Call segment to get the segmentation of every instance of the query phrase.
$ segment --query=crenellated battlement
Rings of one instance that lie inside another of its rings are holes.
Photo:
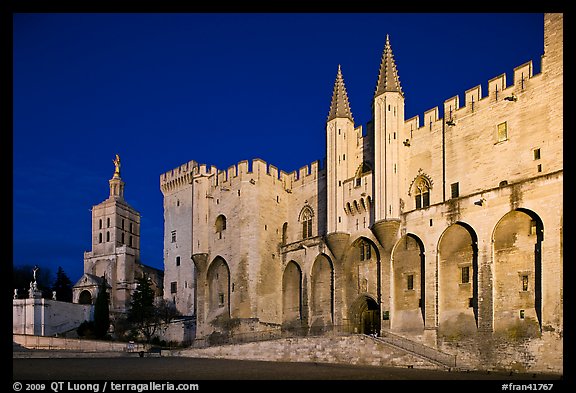
[[[290,190],[294,187],[299,187],[311,181],[316,181],[322,169],[318,160],[302,167],[298,170],[288,173],[278,169],[277,167],[259,158],[256,158],[251,161],[243,160],[235,164],[230,166],[225,170],[220,170],[214,166],[209,166],[205,164],[199,164],[193,160],[181,165],[178,167],[164,173],[160,176],[160,185],[162,192],[172,191],[191,183],[193,178],[199,176],[211,177],[210,183],[212,188],[234,186],[237,181],[247,180],[247,176],[250,176],[250,180],[258,181],[266,177],[276,181],[286,190]]]
[[[316,182],[320,175],[321,169],[320,161],[316,160],[310,164],[302,167],[297,171],[294,171],[287,175],[290,181],[290,189],[297,187],[300,187],[311,182]]]
[[[443,107],[444,111],[443,117],[439,116],[438,106],[424,112],[424,122],[420,126],[420,117],[417,115],[405,121],[404,124],[406,132],[412,132],[423,129],[432,130],[442,125],[444,119],[451,122],[459,118],[470,115],[479,110],[496,101],[517,101],[517,95],[529,87],[527,81],[533,78],[533,64],[531,60],[513,69],[513,83],[509,86],[506,85],[507,79],[505,73],[488,80],[488,91],[486,96],[482,96],[482,89],[481,85],[474,86],[464,92],[464,105],[460,107],[460,100],[458,95],[444,101]]]
[[[162,192],[166,192],[180,187],[191,182],[194,170],[199,165],[193,160],[190,161],[160,175],[160,187]]]

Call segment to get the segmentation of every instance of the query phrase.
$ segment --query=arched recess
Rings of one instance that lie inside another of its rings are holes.
[[[380,308],[376,300],[372,297],[368,295],[362,294],[357,297],[351,304],[349,313],[350,329],[352,333],[365,334],[379,334],[380,330]]]
[[[478,326],[478,256],[477,235],[470,225],[461,222],[457,222],[446,229],[440,237],[438,245],[438,323],[439,333],[446,337],[457,337],[474,334]]]
[[[219,240],[223,238],[223,234],[226,229],[227,225],[227,221],[225,215],[221,214],[216,218],[215,225],[215,231]]]
[[[401,237],[394,247],[391,259],[392,265],[391,269],[392,273],[392,294],[391,305],[390,326],[392,330],[405,331],[418,331],[424,329],[425,313],[425,297],[426,293],[425,278],[425,256],[423,243],[419,237],[413,234],[408,234]]]
[[[505,214],[496,225],[493,233],[494,271],[493,300],[494,331],[506,331],[517,336],[535,336],[539,334],[542,324],[542,275],[541,244],[544,238],[544,229],[542,221],[538,215],[532,211],[525,209],[517,209]]]
[[[379,250],[374,242],[368,237],[361,236],[352,242],[342,258],[342,268],[338,282],[342,287],[342,292],[344,299],[344,307],[348,310],[349,328],[351,332],[361,333],[367,330],[362,318],[375,318],[372,323],[375,333],[380,331],[381,277],[381,262]],[[369,313],[362,316],[363,310]]]
[[[300,266],[294,261],[290,261],[287,265],[284,271],[282,281],[282,317],[283,327],[288,328],[300,327],[302,319],[302,272]]]
[[[376,244],[369,238],[362,236],[351,243],[351,246],[346,250],[343,277],[345,277],[345,293],[350,302],[361,294],[366,294],[372,296],[376,301],[380,305],[381,287],[381,272],[380,255]]]
[[[322,330],[333,325],[334,319],[334,272],[333,265],[328,256],[324,254],[320,254],[316,258],[312,267],[310,280],[311,284],[310,313],[311,330]]]
[[[208,292],[207,300],[208,304],[208,315],[212,318],[222,315],[230,318],[230,271],[227,263],[222,257],[217,256],[210,265],[207,272]]]
[[[92,304],[92,296],[91,292],[87,290],[83,290],[79,295],[78,302],[80,304],[86,305],[91,304]]]

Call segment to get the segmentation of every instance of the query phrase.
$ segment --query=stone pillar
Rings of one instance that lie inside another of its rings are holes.
[[[493,332],[493,265],[494,264],[492,251],[493,245],[490,239],[479,240],[478,249],[478,332]]]

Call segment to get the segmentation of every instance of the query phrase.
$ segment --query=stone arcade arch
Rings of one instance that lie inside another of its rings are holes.
[[[374,333],[380,332],[381,270],[381,261],[379,251],[375,243],[369,238],[362,236],[351,243],[351,246],[347,248],[344,258],[341,284],[347,307],[349,320],[348,327],[350,331],[359,333],[367,332],[365,323],[369,323],[375,329]],[[371,322],[367,322],[367,317]],[[364,316],[361,313],[366,312]],[[374,318],[373,322],[370,318]]]
[[[362,334],[379,334],[380,330],[380,308],[376,300],[372,297],[368,295],[362,294],[356,298],[356,300],[351,304],[350,308],[349,317],[351,332]]]
[[[282,323],[284,328],[298,328],[301,326],[302,318],[302,272],[300,266],[294,261],[289,261],[284,271],[282,281]]]
[[[92,295],[90,291],[88,290],[84,290],[79,294],[79,298],[78,303],[80,304],[89,305],[87,304],[92,304]]]
[[[328,256],[324,254],[320,254],[316,258],[312,267],[310,279],[311,285],[310,312],[310,317],[311,329],[315,332],[325,330],[333,325],[334,321],[334,272],[333,265]]]
[[[210,265],[207,272],[208,293],[207,300],[207,306],[209,319],[213,319],[219,316],[230,317],[230,271],[227,263],[222,257],[217,256]]]
[[[405,331],[424,330],[425,302],[425,262],[424,245],[420,238],[412,234],[408,234],[401,237],[392,250],[391,265],[391,291],[392,295],[391,304],[390,326],[392,330]]]
[[[463,335],[471,335],[476,332],[478,325],[478,257],[477,236],[475,232],[468,224],[457,222],[446,229],[442,234],[438,243],[438,324],[439,334],[449,337],[459,337]]]
[[[542,220],[535,212],[525,209],[516,209],[505,214],[496,225],[493,234],[494,272],[493,297],[494,332],[501,332],[505,331],[516,336],[535,336],[540,333],[542,322],[542,277],[541,244],[544,238],[544,230]]]

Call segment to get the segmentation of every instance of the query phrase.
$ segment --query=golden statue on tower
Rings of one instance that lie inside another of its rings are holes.
[[[120,158],[118,154],[117,153],[114,160],[113,160],[115,167],[114,176],[115,178],[119,178],[120,176],[120,168],[121,164],[120,162]]]

